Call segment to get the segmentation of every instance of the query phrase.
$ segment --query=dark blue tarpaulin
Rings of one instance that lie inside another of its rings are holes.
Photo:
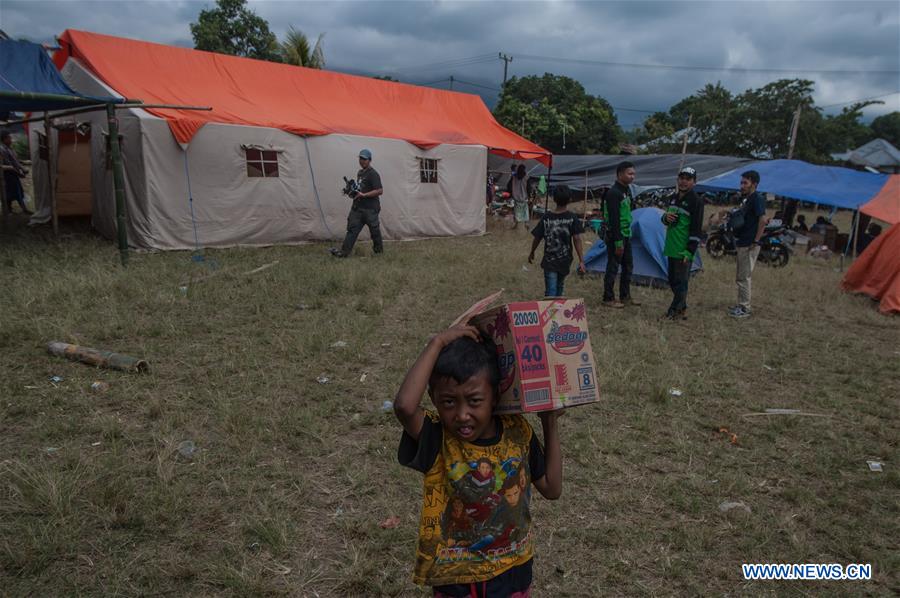
[[[583,190],[586,184],[591,189],[612,185],[616,179],[616,169],[621,162],[627,160],[634,164],[636,172],[635,184],[642,187],[653,186],[674,187],[680,164],[695,167],[700,178],[708,178],[750,164],[753,160],[741,158],[695,154],[657,154],[632,156],[622,155],[601,155],[554,155],[551,185],[566,184],[572,189]],[[536,177],[547,174],[547,168],[541,165],[530,170],[529,176]]]
[[[887,182],[888,175],[865,172],[839,167],[813,165],[799,160],[776,160],[755,162],[705,180],[701,178],[695,189],[699,191],[720,191],[739,190],[741,173],[747,170],[756,170],[760,175],[759,191],[840,208],[857,209],[877,195]]]
[[[108,97],[97,97],[85,96],[74,91],[66,84],[42,46],[30,42],[9,40],[0,40],[0,113],[17,112],[39,112],[108,103],[122,103],[123,99]]]
[[[666,228],[661,219],[664,211],[651,207],[638,209],[632,212],[632,242],[633,268],[632,279],[635,284],[657,287],[664,287],[668,285],[668,260],[663,254],[666,232]],[[587,272],[605,272],[607,248],[603,240],[597,240],[584,257]],[[691,267],[692,275],[703,268],[699,250]]]

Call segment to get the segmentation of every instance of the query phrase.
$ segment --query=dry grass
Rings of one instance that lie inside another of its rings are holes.
[[[0,239],[2,377],[0,381],[0,593],[11,595],[283,595],[320,596],[425,595],[410,583],[420,488],[419,476],[395,464],[399,427],[382,409],[426,338],[486,292],[505,286],[508,299],[537,297],[543,290],[539,268],[523,270],[529,237],[494,228],[486,237],[390,244],[377,260],[363,244],[353,260],[333,261],[321,245],[211,251],[217,270],[182,253],[134,255],[129,269],[118,268],[113,245],[78,232],[55,244],[24,230]],[[878,315],[869,300],[839,293],[837,263],[798,259],[781,271],[760,266],[754,277],[755,318],[734,322],[723,311],[734,301],[733,261],[711,262],[690,288],[691,321],[659,324],[670,293],[637,288],[643,307],[612,313],[600,308],[600,280],[571,278],[568,291],[587,300],[604,402],[574,410],[561,421],[566,475],[562,500],[534,503],[538,536],[535,596],[628,595],[888,594],[900,585],[898,475],[900,321]],[[872,562],[875,579],[870,582],[744,582],[741,562]],[[99,370],[49,356],[43,348],[51,339],[107,348],[149,359],[152,373],[142,376]],[[771,407],[796,408],[828,417],[742,417]],[[753,511],[741,517],[719,513],[720,502],[744,501]],[[384,530],[377,524],[394,514],[403,520],[398,529]],[[109,392],[95,395],[89,388],[94,379],[110,382]],[[866,459],[885,460],[885,473],[869,472]],[[187,458],[177,448],[191,439],[199,450]],[[278,259],[278,264],[254,275],[242,274]],[[183,297],[181,282],[215,274],[191,285]],[[737,435],[734,445],[719,427]]]

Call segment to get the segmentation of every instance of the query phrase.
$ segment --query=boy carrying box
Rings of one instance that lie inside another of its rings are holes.
[[[495,345],[471,325],[457,325],[432,338],[404,378],[394,404],[395,413],[404,430],[398,452],[400,463],[425,474],[414,582],[433,586],[435,597],[463,596],[528,598],[531,590],[533,545],[530,514],[531,484],[547,499],[559,498],[562,488],[562,462],[557,423],[560,410],[540,413],[546,447],[542,448],[530,424],[521,414],[497,416],[493,412],[499,398],[500,373]],[[419,402],[427,390],[437,413],[425,412]]]
[[[571,197],[570,188],[565,185],[559,185],[554,189],[553,197],[556,208],[542,218],[532,232],[534,238],[528,261],[533,264],[536,250],[542,239],[545,244],[541,266],[544,271],[546,297],[560,297],[564,295],[564,281],[569,272],[573,258],[572,251],[573,244],[579,259],[578,271],[585,272],[581,235],[584,231],[581,221],[574,213],[566,209]]]

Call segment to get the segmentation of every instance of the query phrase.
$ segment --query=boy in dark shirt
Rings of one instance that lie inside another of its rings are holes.
[[[572,251],[573,244],[579,258],[578,271],[585,272],[581,235],[584,231],[581,221],[574,213],[566,209],[571,197],[570,189],[565,184],[555,187],[553,196],[556,208],[542,218],[532,232],[534,238],[528,261],[533,264],[536,250],[542,239],[545,245],[541,266],[544,271],[546,297],[561,297],[564,293],[564,281],[569,272],[573,258]]]

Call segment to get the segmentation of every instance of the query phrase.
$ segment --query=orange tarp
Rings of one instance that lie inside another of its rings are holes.
[[[274,63],[67,29],[60,38],[61,49],[53,58],[60,69],[69,56],[77,58],[96,76],[126,98],[142,99],[144,103],[212,107],[213,111],[186,111],[150,108],[148,112],[166,119],[177,141],[187,144],[204,124],[212,122],[275,128],[299,135],[322,135],[338,133],[404,140],[426,149],[440,144],[483,145],[498,154],[519,159],[536,159],[549,165],[550,153],[498,124],[479,96]]]
[[[864,293],[875,299],[880,301],[879,310],[883,313],[900,312],[900,224],[894,224],[887,232],[877,237],[862,253],[847,271],[842,282],[842,289],[853,292]]]
[[[860,208],[863,213],[891,224],[895,224],[900,223],[900,175],[890,175],[886,183],[878,194]]]

